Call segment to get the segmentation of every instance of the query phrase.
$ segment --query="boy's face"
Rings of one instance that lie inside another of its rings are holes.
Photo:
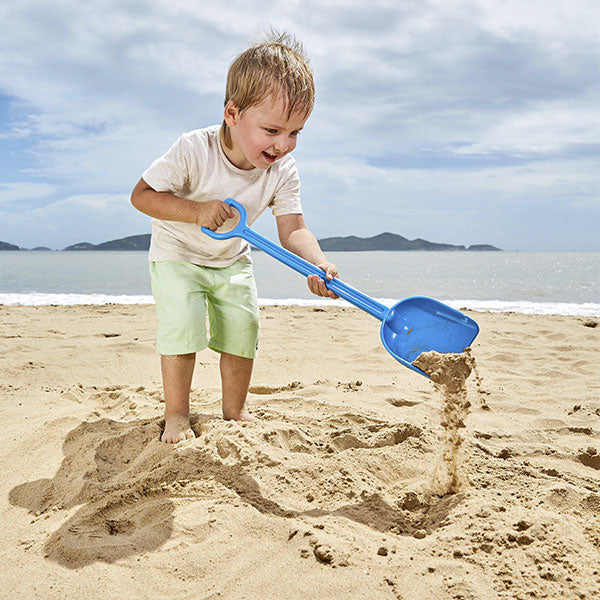
[[[248,108],[241,113],[231,101],[226,104],[224,117],[229,128],[233,148],[223,147],[224,152],[233,165],[241,169],[248,170],[253,168],[266,169],[295,148],[298,134],[302,129],[309,115],[294,113],[288,118],[285,103],[281,97],[275,98],[268,96],[262,103]]]

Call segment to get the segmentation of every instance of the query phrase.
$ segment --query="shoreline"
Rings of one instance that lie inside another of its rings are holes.
[[[469,310],[479,313],[514,313],[528,315],[553,315],[591,317],[600,317],[600,303],[544,302],[534,302],[529,300],[513,301],[490,300],[448,299],[442,299],[441,301],[458,310]],[[154,301],[152,295],[105,294],[93,293],[89,294],[67,293],[39,293],[35,292],[17,293],[0,292],[0,306],[68,306],[83,305],[91,306],[114,305],[153,305]],[[300,298],[259,298],[259,306],[335,307],[351,307],[352,305],[343,300],[333,300],[315,297],[310,299]],[[397,300],[386,298],[375,298],[375,300],[386,306],[392,306]]]

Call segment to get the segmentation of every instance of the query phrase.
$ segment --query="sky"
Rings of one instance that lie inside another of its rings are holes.
[[[455,244],[492,244],[505,250],[538,251],[600,251],[600,60],[598,27],[600,6],[596,0],[330,0],[228,0],[4,0],[0,5],[0,240],[26,248],[42,246],[58,249],[83,241],[94,243],[150,232],[150,219],[130,206],[130,193],[144,169],[183,133],[222,121],[225,78],[230,62],[251,43],[262,40],[271,27],[293,34],[304,44],[314,72],[317,102],[294,151],[302,183],[302,201],[307,224],[318,238],[352,235],[367,237],[388,231],[408,237]],[[276,239],[275,218],[267,211],[254,226],[257,231]]]

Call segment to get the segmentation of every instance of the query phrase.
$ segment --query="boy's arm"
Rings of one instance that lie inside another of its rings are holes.
[[[276,217],[279,239],[283,247],[325,271],[328,279],[332,279],[338,276],[337,266],[329,262],[321,250],[315,237],[306,225],[302,214],[288,214]],[[310,275],[308,279],[308,286],[311,292],[319,296],[334,298],[339,297],[326,287],[324,281],[316,275]]]
[[[145,214],[157,219],[171,221],[178,221],[192,223],[214,230],[218,229],[226,220],[234,216],[232,209],[224,202],[218,200],[203,202],[198,202],[179,197],[169,192],[159,192],[155,190],[142,178],[136,185],[131,194],[131,201],[134,207]]]

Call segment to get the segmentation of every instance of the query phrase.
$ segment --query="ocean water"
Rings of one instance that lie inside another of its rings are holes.
[[[328,252],[329,259],[336,263],[343,281],[387,305],[412,295],[431,296],[457,308],[467,308],[484,311],[600,316],[600,253],[454,252]],[[0,251],[0,304],[13,305],[138,303],[152,303],[146,252],[86,252]],[[312,296],[303,277],[262,252],[253,252],[253,258],[256,278],[261,304],[315,305],[332,303],[344,305],[345,300],[332,301]]]

